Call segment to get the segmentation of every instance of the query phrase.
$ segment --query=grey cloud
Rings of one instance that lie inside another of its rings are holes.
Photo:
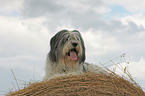
[[[99,30],[103,31],[103,32],[109,36],[113,36],[124,48],[125,49],[129,49],[131,54],[131,50],[134,51],[133,53],[134,57],[137,52],[136,52],[132,49],[136,48],[135,43],[138,44],[138,47],[141,46],[140,44],[144,44],[140,42],[142,41],[135,39],[138,37],[131,38],[136,34],[145,31],[144,27],[143,26],[139,26],[134,22],[132,21],[128,22],[128,25],[124,25],[121,21],[117,20],[108,20],[104,19],[102,14],[99,14],[95,12],[95,11],[91,9],[85,10],[85,6],[92,6],[93,9],[93,7],[102,6],[106,6],[99,0],[94,1],[92,2],[88,1],[88,0],[84,2],[78,1],[69,1],[73,4],[84,4],[84,9],[78,9],[73,6],[69,5],[67,1],[66,0],[56,1],[58,2],[50,0],[49,1],[41,0],[40,2],[40,0],[36,2],[36,0],[31,0],[29,1],[25,1],[23,10],[24,16],[28,17],[46,16],[48,19],[48,21],[46,21],[45,20],[44,25],[48,27],[51,32],[56,32],[57,27],[60,26],[67,26],[68,24],[72,26],[77,29],[81,29],[82,32],[84,32],[87,30],[91,29],[95,32],[97,32]],[[140,50],[144,50],[143,48],[140,47]],[[117,53],[123,53],[123,51],[121,51]],[[144,56],[143,54],[140,55]],[[65,2],[67,3],[62,3]]]
[[[66,25],[70,25],[77,29],[80,29],[82,33],[87,31],[91,28],[93,32],[97,34],[97,32],[102,32],[103,36],[101,37],[103,37],[102,41],[106,38],[106,41],[102,42],[96,40],[95,42],[89,42],[87,43],[91,43],[96,46],[94,48],[88,47],[85,48],[90,52],[96,52],[96,50],[103,48],[106,43],[112,47],[110,44],[111,41],[106,42],[109,38],[113,37],[114,40],[115,38],[115,43],[112,44],[120,45],[122,48],[120,49],[108,51],[102,55],[93,55],[90,57],[86,56],[90,59],[90,63],[98,63],[98,58],[101,58],[102,63],[109,60],[107,58],[111,59],[126,52],[129,57],[133,57],[136,61],[140,59],[141,57],[145,57],[145,53],[144,36],[141,40],[136,34],[140,34],[141,32],[145,32],[145,30],[143,26],[139,26],[134,22],[128,22],[128,25],[123,25],[121,21],[117,20],[108,20],[104,19],[102,14],[97,13],[92,9],[95,7],[99,9],[100,5],[102,8],[103,6],[107,7],[103,4],[102,0],[76,0],[78,1],[70,0],[24,0],[24,2],[23,7],[21,11],[23,17],[29,20],[29,18],[33,18],[41,17],[45,16],[47,19],[42,24],[49,29],[49,32],[55,33],[53,32],[60,31],[56,28]],[[21,75],[26,73],[20,73],[21,72],[25,72],[28,67],[29,71],[27,73],[28,74],[32,73],[31,70],[33,70],[33,62],[35,62],[39,68],[36,69],[43,69],[44,64],[47,53],[49,49],[46,48],[50,45],[46,45],[48,41],[47,40],[47,36],[42,39],[44,40],[38,40],[39,36],[39,33],[37,38],[35,38],[36,30],[34,30],[35,33],[33,34],[27,30],[24,30],[24,34],[29,34],[25,36],[21,35],[16,36],[14,35],[19,33],[17,33],[17,31],[19,32],[23,31],[23,26],[21,30],[14,30],[15,26],[10,25],[6,28],[3,29],[9,29],[10,26],[14,27],[8,31],[6,35],[0,35],[0,43],[2,47],[0,47],[0,53],[1,53],[0,57],[1,65],[4,66],[3,64],[10,66],[10,65],[14,67],[19,66],[14,70],[19,70],[15,72],[21,74],[17,77],[23,79],[21,80],[26,80],[25,76]],[[99,46],[99,47],[95,48],[97,45],[97,43],[104,43]],[[13,60],[7,59],[10,57],[16,57],[16,58],[12,59]],[[11,75],[7,73],[6,74],[8,78]],[[14,37],[11,34],[16,31],[16,33],[12,34],[15,36]],[[6,42],[7,36],[9,41],[7,41]],[[17,55],[18,57],[23,56],[21,58],[17,58]],[[31,24],[29,27],[33,27]],[[25,33],[25,31],[28,31],[28,33]],[[5,69],[0,72],[4,72]],[[38,73],[37,76],[41,76]],[[11,39],[12,38],[15,38],[15,40]],[[33,19],[31,19],[32,21],[33,23]],[[16,21],[12,21],[10,22],[14,22]],[[4,25],[3,22],[2,25]],[[88,8],[87,10],[85,9]],[[88,38],[83,38],[86,39]]]
[[[70,5],[67,6],[67,3],[69,3],[65,0],[57,1],[57,2],[53,0],[28,0],[30,1],[25,1],[23,11],[23,15],[29,18],[30,17],[46,16],[49,20],[44,23],[47,26],[52,29],[56,29],[57,26],[67,25],[69,23],[76,28],[80,28],[86,30],[90,29],[91,28],[95,30],[104,30],[107,32],[111,32],[113,35],[113,33],[116,35],[115,33],[119,34],[126,33],[132,33],[141,31],[145,31],[143,27],[139,27],[133,22],[129,22],[129,24],[128,25],[124,25],[120,22],[122,21],[112,20],[108,21],[103,18],[102,19],[102,15],[95,12],[94,10],[90,9],[83,11],[83,9],[76,9]],[[102,1],[98,0],[88,1],[88,0],[84,2],[78,1],[74,3],[73,1],[69,1],[72,2],[72,6],[74,4],[83,4],[84,7],[88,5],[93,7],[100,6],[100,5],[104,6]]]
[[[30,0],[28,1],[24,0],[24,2],[22,10],[22,15],[28,17],[32,17],[47,16],[45,15],[49,16],[54,14],[54,16],[57,12],[60,13],[63,11],[70,11],[70,9],[74,9],[74,7],[72,6],[81,5],[79,6],[83,5],[84,7],[87,6],[94,7],[103,5],[103,2],[100,0],[92,0],[91,2],[88,0],[84,0],[86,1],[79,0],[75,1],[71,0],[67,1],[69,0],[61,0],[57,1],[51,0]],[[84,10],[82,9],[76,9],[78,10],[74,10],[77,12]]]
[[[81,27],[87,29],[91,27],[101,27],[101,22],[102,23],[100,15],[96,13],[90,9],[89,10],[91,11],[81,12],[86,9],[85,8],[83,9],[74,8],[75,4],[79,6],[78,4],[85,6],[83,7],[89,6],[94,7],[102,5],[104,3],[100,0],[94,0],[91,2],[88,0],[82,2],[81,0],[75,1],[76,2],[72,1],[62,0],[55,2],[57,1],[51,0],[30,0],[28,1],[24,1],[24,5],[22,11],[22,16],[29,18],[42,16],[46,16],[49,20],[44,23],[44,25],[48,26],[49,29],[56,29],[57,26],[66,25],[68,25],[69,24],[65,22],[70,22],[71,25],[77,28]],[[72,2],[72,6],[71,4],[70,2]],[[104,24],[104,23],[102,24],[103,26]],[[98,23],[99,21],[100,23]]]
[[[55,2],[53,1],[55,0],[31,0],[27,1],[25,0],[24,3],[24,5],[22,11],[22,15],[26,17],[36,17],[48,15],[55,14],[56,12],[60,12],[64,7],[65,6],[60,5]]]

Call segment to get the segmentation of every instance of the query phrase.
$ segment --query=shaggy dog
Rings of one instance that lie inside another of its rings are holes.
[[[46,71],[44,78],[45,81],[55,77],[62,76],[72,75],[79,74],[86,72],[96,70],[97,70],[97,73],[104,73],[103,69],[99,70],[101,68],[97,67],[99,66],[93,65],[87,63],[83,63],[85,62],[85,47],[84,42],[81,35],[79,31],[75,30],[71,31],[65,30],[61,30],[63,31],[58,32],[55,36],[51,38],[50,45],[50,51],[47,56],[45,71]],[[94,66],[95,66],[95,70],[94,70]]]

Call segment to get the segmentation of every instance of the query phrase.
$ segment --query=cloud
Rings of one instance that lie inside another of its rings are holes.
[[[145,78],[144,76],[145,72],[144,70],[145,66],[145,60],[143,56],[139,61],[135,62],[131,62],[131,63],[128,67],[129,70],[131,74],[134,78],[135,80],[143,89],[145,92],[145,82],[144,84]]]
[[[28,1],[26,0],[22,1],[16,0],[11,4],[6,1],[3,1],[3,4],[7,6],[0,7],[3,10],[0,10],[0,45],[1,43],[0,52],[0,66],[2,70],[11,68],[15,70],[18,75],[21,79],[26,79],[22,75],[26,70],[29,76],[33,73],[32,71],[34,67],[34,62],[36,66],[36,73],[39,79],[41,78],[44,73],[45,59],[47,54],[49,50],[49,40],[54,34],[60,30],[64,29],[68,29],[72,30],[75,29],[79,30],[82,34],[85,42],[87,54],[87,60],[88,62],[97,64],[99,60],[97,59],[99,58],[103,59],[100,61],[103,62],[108,58],[113,58],[124,53],[127,53],[129,58],[132,57],[135,63],[142,62],[145,56],[145,44],[144,46],[145,36],[144,34],[145,30],[145,25],[144,21],[145,19],[143,14],[137,15],[131,11],[130,7],[135,8],[137,6],[130,6],[129,3],[125,4],[125,1],[112,1],[92,0],[91,2],[88,0],[83,1],[79,0],[75,1],[71,0],[69,2],[66,0],[61,0],[57,1],[51,0],[30,0]],[[116,4],[115,8],[119,6],[118,12],[119,11],[121,16],[117,16],[111,8]],[[1,12],[13,12],[9,17],[5,14],[1,14]],[[106,14],[111,14],[112,18],[105,18]],[[130,4],[135,4],[135,2],[130,2]],[[140,60],[141,56],[143,59],[142,61]],[[120,6],[123,9],[119,10]],[[142,67],[144,65],[138,64]],[[139,8],[135,9],[139,11]],[[125,15],[123,14],[125,11]]]
[[[139,61],[135,62],[131,62],[131,63],[128,68],[129,68],[129,70],[134,77],[138,77],[139,78],[135,78],[139,80],[145,81],[145,76],[144,78],[145,70],[144,72],[145,64],[145,59],[142,57]]]
[[[145,6],[143,5],[145,5],[145,1],[143,0],[137,1],[139,0],[128,0],[129,4],[128,2],[127,4],[125,0],[118,0],[116,1],[112,0],[108,0],[110,1],[103,0],[106,5],[117,5],[124,6],[122,7],[133,13],[137,13],[135,12],[140,13],[141,13],[145,12],[144,8],[145,10]]]
[[[121,17],[121,21],[125,24],[128,24],[128,22],[133,21],[134,22],[139,26],[143,26],[145,29],[145,25],[144,21],[145,23],[145,18],[143,14],[135,14],[127,16],[126,16],[122,18]]]
[[[20,8],[21,5],[22,7],[23,1],[24,0],[13,0],[13,2],[10,1],[12,0],[4,0],[6,1],[0,0],[1,3],[0,10],[7,11],[9,11],[13,9],[13,10],[19,8]],[[10,2],[11,2],[11,3],[10,4]]]
[[[122,47],[120,45],[116,39],[116,38],[113,37],[109,34],[105,32],[99,31],[94,31],[90,30],[86,32],[83,32],[82,35],[83,35],[86,46],[87,56],[87,62],[98,62],[97,58],[98,58],[105,55],[107,53],[111,53],[119,51]]]
[[[145,29],[143,28],[138,26],[132,21],[126,26],[121,23],[120,20],[116,20],[106,21],[102,16],[102,15],[94,10],[95,6],[95,3],[98,8],[99,9],[105,6],[104,2],[99,1],[101,0],[94,1],[94,3],[90,3],[89,1],[83,2],[85,3],[80,4],[81,1],[75,2],[71,1],[71,3],[65,3],[52,1],[50,0],[49,2],[47,1],[41,0],[43,1],[30,0],[32,1],[25,1],[24,6],[22,11],[24,16],[29,17],[39,17],[36,15],[43,16],[47,16],[48,20],[49,21],[45,22],[46,26],[49,26],[50,30],[52,29],[56,29],[58,25],[59,26],[68,26],[66,25],[72,26],[77,29],[90,30],[88,29],[100,30],[104,30],[113,33],[113,32],[117,34],[124,33],[133,32],[142,31]],[[52,3],[53,7],[49,7]],[[81,11],[77,9],[81,7]],[[65,1],[63,0],[62,0],[63,2]],[[38,3],[39,5],[39,6],[37,5]],[[38,7],[38,11],[37,9]],[[121,30],[123,31],[120,31]]]
[[[38,20],[34,20],[34,18],[32,23],[31,20],[25,21],[26,20],[21,20],[17,18],[9,17],[0,17],[1,22],[0,23],[1,28],[0,29],[1,30],[0,35],[0,39],[2,51],[1,49],[0,53],[1,51],[1,55],[12,56],[10,55],[14,56],[18,54],[22,54],[26,52],[28,51],[26,50],[31,50],[31,52],[37,51],[38,50],[42,48],[39,46],[42,46],[43,48],[44,44],[42,43],[43,41],[42,37],[43,38],[47,36],[48,32],[47,28],[43,27],[41,24],[41,20],[37,19]],[[4,54],[5,51],[3,50],[7,50],[7,53]],[[35,44],[40,44],[36,46]],[[35,48],[35,49],[32,48],[36,47]],[[22,53],[19,52],[21,51]],[[23,49],[23,53],[22,51]]]
[[[40,18],[34,19],[24,20],[14,17],[4,17],[0,16],[0,38],[1,47],[0,54],[0,67],[2,68],[6,68],[10,69],[13,68],[31,71],[33,69],[33,65],[36,64],[41,70],[44,66],[45,60],[47,54],[48,48],[48,42],[50,35],[48,32],[47,28],[42,25],[42,21],[46,19],[44,18]]]
[[[51,17],[52,16],[53,18],[53,14],[61,13],[65,8],[66,10],[66,7],[65,6],[60,4],[58,0],[58,2],[54,2],[53,0],[40,0],[42,1],[38,0],[31,0],[29,1],[24,1],[24,5],[22,11],[22,15],[26,17],[30,17],[28,18],[33,17],[35,17],[46,16],[46,15]]]
[[[1,82],[5,82],[5,78],[8,82],[8,77],[11,77],[11,79],[9,79],[9,82],[5,83],[5,86],[3,86],[1,90],[3,91],[9,89],[7,88],[12,88],[11,83],[11,82],[13,79],[10,69],[13,69],[16,74],[15,74],[17,77],[18,78],[25,81],[30,81],[30,77],[32,80],[33,74],[34,72],[35,76],[35,79],[39,80],[43,78],[42,77],[44,73],[45,60],[49,49],[49,45],[50,33],[46,26],[45,28],[42,23],[45,21],[45,18],[35,18],[27,19],[27,20],[15,17],[12,17],[0,16],[0,45],[1,43],[0,52],[0,73],[5,73],[2,80],[4,80]],[[35,68],[35,70],[33,73],[33,71]],[[6,86],[7,84],[10,86]]]
[[[13,0],[13,2],[10,1],[12,0],[3,0],[5,1],[1,0],[0,0],[1,4],[0,5],[0,15],[11,16],[17,16],[20,12],[21,6],[22,8],[23,2],[25,0]]]
[[[145,91],[144,87],[145,88],[144,82],[145,80],[144,73],[145,75],[144,67],[145,69],[145,60],[142,56],[142,58],[139,58],[141,59],[135,62],[131,60],[130,59],[129,64],[125,63],[119,63],[121,64],[117,66],[121,67],[119,68],[114,65],[114,66],[111,67],[114,68],[115,68],[115,72],[120,75],[123,76],[127,77],[129,79],[127,75],[123,72],[125,70],[120,70],[120,68],[122,68],[124,69],[127,68],[127,70],[131,75],[136,82],[136,83],[140,83],[139,84]]]
[[[51,30],[54,29],[56,29],[57,26],[64,26],[70,25],[75,27],[78,28],[82,27],[86,29],[87,28],[88,30],[88,27],[89,23],[91,27],[100,27],[100,25],[104,25],[104,24],[101,19],[102,19],[99,15],[98,13],[101,13],[100,10],[97,12],[98,6],[103,12],[108,8],[104,7],[101,7],[102,3],[100,0],[97,1],[96,4],[91,2],[91,3],[87,0],[87,1],[82,3],[81,1],[74,2],[74,1],[67,2],[66,0],[62,0],[57,2],[51,0],[47,1],[42,0],[40,1],[32,0],[28,2],[26,1],[24,2],[24,6],[22,12],[24,17],[28,17],[29,18],[33,17],[46,16],[48,18],[49,22],[45,23],[47,27],[48,25]],[[53,5],[53,7],[49,7],[49,5]],[[97,9],[95,6],[95,5],[97,5]],[[99,23],[99,24],[97,23],[98,21]],[[77,10],[80,9],[82,10]],[[40,5],[37,5],[38,4]],[[93,7],[94,6],[94,9]]]
[[[90,48],[98,48],[97,44],[98,45],[103,45],[99,47],[101,48],[100,49],[105,51],[98,51],[98,55],[100,54],[101,56],[101,52],[103,52],[107,54],[110,52],[106,50],[111,50],[112,46],[112,49],[118,50],[118,54],[122,54],[122,53],[126,52],[135,57],[136,57],[135,54],[141,55],[145,56],[141,53],[137,53],[139,50],[143,51],[144,51],[144,47],[140,47],[139,46],[144,46],[142,41],[144,36],[140,35],[145,31],[145,30],[144,26],[140,24],[141,25],[136,24],[136,21],[134,20],[127,21],[127,19],[122,18],[129,17],[125,15],[125,17],[121,17],[117,19],[105,20],[107,19],[103,17],[103,14],[107,14],[108,12],[112,10],[110,6],[108,6],[114,3],[103,2],[99,0],[91,2],[87,0],[84,2],[80,1],[82,0],[76,1],[74,1],[66,2],[66,0],[62,0],[57,2],[55,1],[49,0],[51,1],[47,1],[41,0],[43,1],[30,0],[32,1],[24,1],[24,6],[22,12],[24,16],[24,17],[31,18],[46,17],[46,19],[43,23],[43,25],[47,27],[52,33],[53,34],[59,31],[57,30],[61,28],[63,29],[68,28],[72,28],[80,30],[81,33],[82,31],[82,34],[88,34],[88,33],[91,29],[93,31],[89,33],[89,35],[95,38],[94,40],[89,39],[87,38],[89,37],[84,37],[88,40],[91,40],[88,42],[92,42],[94,41],[94,44],[87,46],[89,49],[91,45],[92,47]],[[98,12],[95,10],[103,8],[107,10],[100,12]],[[120,11],[127,13],[127,11],[123,8],[125,7],[121,7],[123,11]],[[137,47],[140,49],[137,51],[135,51]],[[123,20],[126,21],[126,25],[123,21]],[[104,46],[105,44],[103,43],[107,43],[106,44],[107,47]],[[103,40],[97,40],[101,38]],[[140,57],[136,58],[140,60]],[[54,6],[49,6],[51,4]],[[137,37],[142,36],[142,38]],[[115,1],[114,4],[116,4]],[[107,6],[105,5],[108,4]],[[80,9],[82,10],[77,10]],[[107,13],[102,13],[105,12]]]
[[[43,16],[45,15],[49,16],[53,16],[53,14],[57,14],[58,17],[60,17],[60,16],[63,12],[70,11],[72,8],[72,10],[76,10],[76,12],[84,12],[88,10],[89,9],[93,9],[92,7],[94,7],[94,10],[99,6],[101,7],[104,12],[105,8],[103,8],[99,5],[102,5],[104,3],[100,0],[96,0],[98,1],[92,0],[91,2],[88,0],[83,1],[83,2],[80,0],[76,1],[70,0],[69,2],[66,0],[60,0],[56,2],[57,1],[49,0],[50,1],[43,0],[39,1],[41,0],[32,0],[30,1],[24,1],[24,4],[23,11],[22,11],[24,16],[33,17]],[[81,10],[77,10],[79,9],[81,8]]]

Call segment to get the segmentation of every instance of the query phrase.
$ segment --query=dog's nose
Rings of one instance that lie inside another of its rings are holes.
[[[74,42],[72,43],[73,47],[75,47],[79,44],[75,42]]]

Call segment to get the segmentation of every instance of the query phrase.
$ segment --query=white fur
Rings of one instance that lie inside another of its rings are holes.
[[[46,73],[43,79],[45,80],[43,81],[49,80],[55,77],[64,76],[74,75],[83,73],[83,71],[81,65],[78,65],[74,66],[70,69],[66,71],[67,72],[61,71],[64,69],[65,71],[65,67],[60,65],[63,65],[61,64],[55,64],[53,63],[49,60],[47,60],[45,68],[45,71]]]
[[[49,80],[56,77],[65,76],[74,75],[83,74],[84,73],[83,68],[83,66],[78,64],[78,65],[65,72],[62,71],[62,69],[66,68],[60,65],[63,65],[61,64],[54,64],[49,61],[49,58],[46,63],[45,70],[46,73],[43,79],[45,81]],[[84,63],[84,66],[86,70],[86,72],[94,72],[98,74],[106,74],[106,71],[99,67],[99,66],[92,64]]]

